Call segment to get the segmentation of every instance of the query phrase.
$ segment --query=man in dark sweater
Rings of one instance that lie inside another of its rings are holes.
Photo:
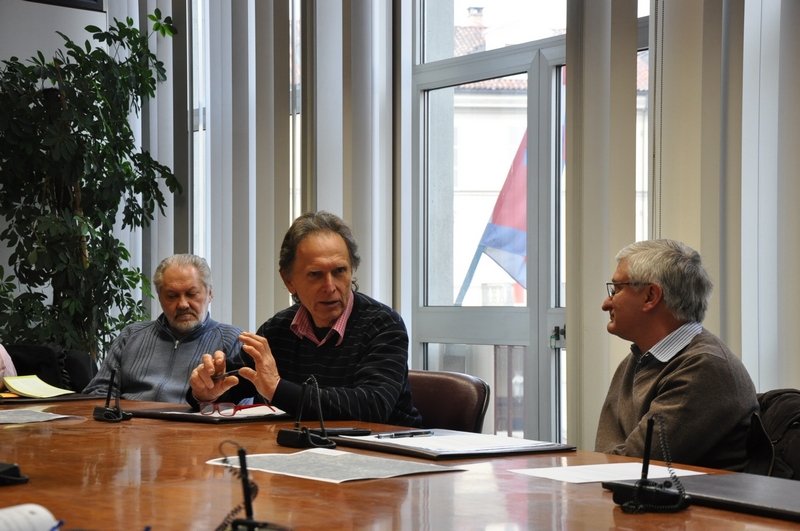
[[[280,275],[296,304],[280,312],[261,326],[256,334],[243,333],[240,337],[243,355],[233,363],[239,375],[213,380],[212,376],[224,373],[226,369],[225,355],[221,352],[203,356],[202,363],[192,372],[187,400],[194,405],[203,402],[221,401],[237,403],[251,397],[255,402],[266,401],[293,415],[299,406],[303,383],[313,375],[320,387],[321,414],[324,420],[348,419],[415,427],[421,426],[421,417],[412,403],[408,374],[408,335],[402,319],[393,309],[358,292],[358,285],[353,275],[360,262],[357,243],[349,226],[335,215],[322,211],[302,215],[292,224],[282,243],[279,262]],[[305,395],[303,410],[309,418],[315,416],[316,394],[309,388]]]
[[[741,362],[720,339],[702,327],[712,284],[697,252],[682,243],[670,240],[649,240],[631,244],[617,255],[618,266],[612,278],[602,309],[609,312],[608,332],[632,342],[631,353],[621,362],[614,375],[600,416],[595,451],[639,457],[643,456],[647,420],[659,413],[664,421],[665,433],[660,434],[656,421],[651,458],[665,461],[659,437],[666,437],[672,460],[677,463],[741,471],[747,463],[746,440],[752,414],[758,410],[756,391],[749,375]]]

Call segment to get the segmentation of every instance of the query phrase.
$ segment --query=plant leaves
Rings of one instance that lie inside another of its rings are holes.
[[[162,179],[171,192],[180,188],[171,170],[140,150],[128,121],[130,114],[140,112],[142,99],[154,96],[158,81],[166,79],[166,69],[148,47],[148,40],[127,17],[125,24],[116,20],[105,29],[87,25],[88,38],[75,42],[58,31],[65,44],[48,58],[39,50],[25,65],[15,57],[0,62],[0,186],[0,215],[5,220],[0,237],[10,247],[9,276],[0,268],[0,341],[41,343],[46,341],[94,352],[99,358],[119,331],[133,320],[149,318],[138,291],[151,298],[149,282],[139,269],[127,267],[130,253],[114,235],[116,222],[137,228],[151,223],[156,207],[163,211],[167,203],[159,185]],[[174,34],[172,20],[158,11],[150,17],[154,30],[164,37]],[[91,42],[102,42],[94,49]]]

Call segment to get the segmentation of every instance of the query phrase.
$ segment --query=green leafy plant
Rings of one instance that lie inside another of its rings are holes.
[[[159,186],[161,179],[171,192],[182,191],[171,170],[137,147],[129,116],[140,111],[142,99],[154,97],[157,83],[166,79],[165,67],[149,49],[148,35],[140,32],[129,17],[124,23],[116,20],[106,32],[93,25],[85,28],[104,47],[92,47],[88,39],[82,47],[60,32],[66,43],[48,62],[40,51],[25,64],[14,57],[2,62],[0,73],[0,213],[5,219],[0,237],[13,250],[8,262],[15,274],[7,276],[0,267],[0,341],[12,343],[50,343],[91,352],[100,359],[119,330],[132,321],[149,318],[143,302],[134,298],[134,289],[141,288],[146,296],[151,297],[148,280],[138,268],[129,267],[130,253],[114,235],[115,222],[124,228],[148,226],[157,206],[162,213],[167,203]],[[170,17],[162,18],[159,9],[147,17],[153,22],[152,31],[166,37],[177,33]]]

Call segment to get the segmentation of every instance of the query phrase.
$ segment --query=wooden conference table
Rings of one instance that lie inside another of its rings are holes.
[[[286,420],[252,423],[217,425],[139,418],[119,423],[102,423],[91,419],[94,406],[105,403],[99,400],[36,404],[45,411],[82,417],[28,424],[0,425],[0,461],[16,463],[30,479],[27,484],[0,487],[0,508],[26,503],[39,503],[65,522],[62,529],[140,531],[150,526],[152,530],[214,530],[233,507],[242,503],[242,483],[223,467],[207,465],[206,461],[220,457],[220,441],[234,440],[251,454],[300,451],[276,445],[277,430],[294,425]],[[253,503],[254,518],[300,530],[484,530],[567,529],[742,530],[797,529],[799,524],[696,506],[680,513],[631,515],[623,513],[599,483],[573,484],[522,475],[509,470],[628,461],[632,459],[584,451],[438,462],[445,465],[466,465],[469,470],[335,484],[256,471],[250,472],[260,491]],[[326,426],[361,426],[387,432],[393,427],[359,422],[328,422]],[[122,401],[123,410],[158,407],[155,403]],[[409,458],[343,448],[343,450],[400,459]],[[1,409],[33,406],[4,404]]]

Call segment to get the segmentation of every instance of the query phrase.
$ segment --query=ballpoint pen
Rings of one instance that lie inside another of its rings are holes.
[[[400,432],[384,433],[376,435],[376,438],[380,439],[389,438],[403,438],[412,437],[429,436],[433,435],[433,431],[429,430],[418,430],[414,431],[406,431]]]

